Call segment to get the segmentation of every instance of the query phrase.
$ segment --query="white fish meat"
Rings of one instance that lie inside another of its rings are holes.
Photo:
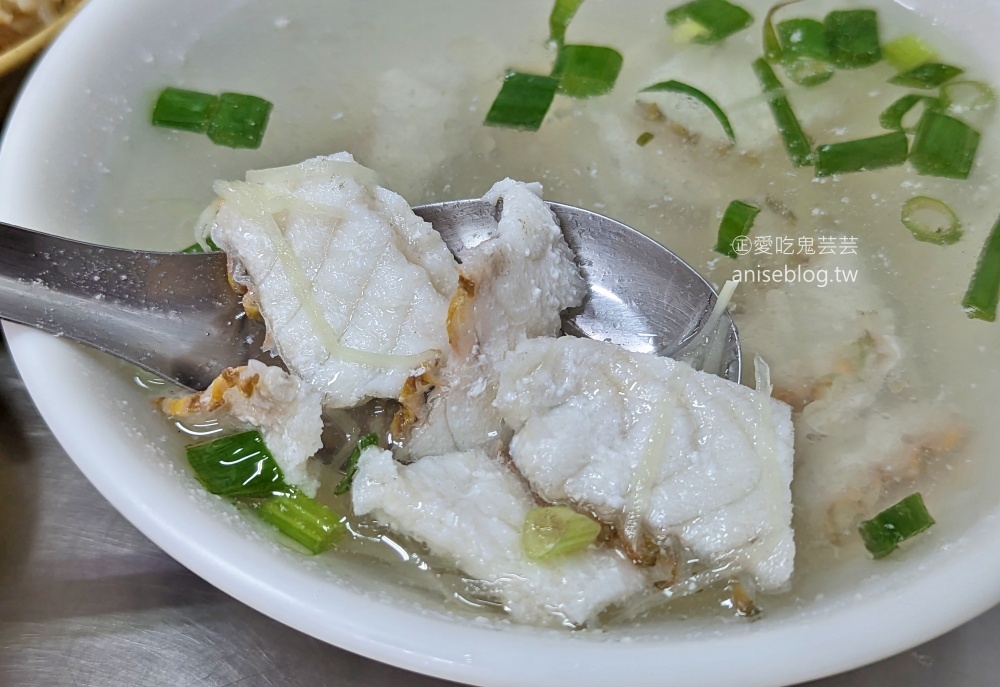
[[[856,528],[861,519],[871,517],[889,504],[881,500],[888,494],[895,500],[912,490],[914,481],[923,473],[930,461],[958,449],[966,438],[967,428],[959,416],[943,405],[905,402],[893,405],[884,412],[872,412],[853,424],[853,431],[841,433],[810,442],[798,452],[795,480],[793,486],[796,502],[802,505],[796,513],[810,531],[823,533],[812,545],[823,546],[830,542],[840,544],[851,540],[858,542]]]
[[[734,564],[754,577],[762,592],[784,589],[792,572],[794,554],[790,484],[792,476],[793,436],[789,406],[751,389],[693,369],[672,359],[628,352],[612,344],[573,337],[525,340],[501,365],[496,406],[515,433],[508,450],[514,463],[540,497],[551,503],[569,503],[589,510],[608,523],[637,520],[661,546],[676,543],[694,552],[706,565]]]
[[[542,187],[536,183],[523,183],[507,179],[496,183],[482,198],[492,205],[501,204],[501,216],[495,233],[481,243],[460,253],[463,274],[475,284],[472,325],[480,351],[494,358],[501,357],[523,340],[542,336],[551,337],[559,335],[561,327],[560,313],[565,309],[579,305],[585,294],[585,283],[575,262],[575,256],[565,240],[558,222],[550,209],[541,199]]]
[[[529,491],[511,469],[479,450],[425,457],[407,466],[395,461],[390,452],[371,447],[361,454],[351,492],[355,514],[370,515],[377,521],[426,544],[432,552],[453,562],[464,573],[483,581],[490,592],[500,599],[513,618],[524,623],[582,625],[594,619],[607,606],[624,600],[646,587],[645,575],[623,557],[607,549],[589,548],[551,561],[533,562],[522,553],[521,532],[527,513],[536,505]]]
[[[501,204],[501,215],[495,232],[480,243],[460,253],[464,293],[453,311],[449,327],[454,350],[440,375],[440,385],[429,397],[426,419],[414,427],[406,447],[410,458],[496,445],[509,437],[493,404],[497,383],[496,364],[521,341],[529,338],[558,336],[561,328],[560,312],[580,304],[585,294],[585,284],[555,216],[541,198],[541,186],[506,179],[495,184],[482,200],[492,205]]]
[[[879,394],[899,368],[903,357],[902,347],[895,334],[894,317],[858,255],[816,255],[804,267],[832,278],[836,269],[854,276],[854,280],[820,286],[816,283],[783,283],[769,287],[747,284],[742,289],[744,310],[739,319],[741,345],[745,353],[757,353],[770,360],[781,361],[773,370],[774,394],[800,411],[804,430],[821,436],[847,428],[874,404]]]
[[[234,280],[247,286],[268,327],[269,342],[289,370],[323,393],[326,406],[351,407],[371,398],[397,398],[409,374],[434,361],[448,345],[446,327],[449,302],[456,290],[458,271],[453,257],[436,230],[414,214],[402,197],[378,186],[376,174],[357,164],[349,153],[308,160],[290,167],[248,172],[246,182],[217,182],[216,191],[221,199],[205,214],[203,232],[230,256]]]
[[[251,359],[245,366],[227,369],[204,391],[183,397],[162,399],[159,406],[170,417],[191,417],[226,414],[258,429],[265,443],[281,469],[287,483],[294,485],[310,496],[314,495],[319,485],[318,466],[308,460],[322,448],[322,396],[307,384],[277,367]]]

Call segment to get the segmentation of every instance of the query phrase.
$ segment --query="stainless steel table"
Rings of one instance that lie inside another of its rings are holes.
[[[310,685],[444,687],[447,683],[391,668],[331,647],[267,618],[209,585],[166,555],[128,523],[95,491],[58,445],[30,402],[6,349],[0,345],[0,687],[56,685],[158,687],[173,685],[305,686]],[[1000,654],[995,647],[1000,628],[1000,606],[963,627],[913,651],[848,674],[812,683],[812,687],[861,687],[895,685],[911,687],[991,687],[1000,683]]]

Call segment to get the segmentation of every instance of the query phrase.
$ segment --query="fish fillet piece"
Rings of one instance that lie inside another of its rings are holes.
[[[854,273],[854,281],[838,283],[831,281],[824,288],[815,283],[785,283],[771,289],[747,283],[742,290],[745,310],[739,319],[741,345],[745,353],[757,353],[769,360],[781,361],[773,370],[775,396],[791,404],[801,415],[802,429],[822,436],[848,428],[866,410],[872,406],[887,383],[898,370],[903,357],[902,347],[895,333],[894,317],[858,255],[816,255],[806,264],[807,268],[832,276],[837,269]]]
[[[514,620],[527,623],[555,625],[566,623],[577,626],[590,622],[601,610],[642,590],[647,585],[644,575],[614,551],[592,547],[543,564],[529,560],[522,551],[521,532],[527,512],[536,505],[525,485],[511,469],[479,450],[425,457],[409,465],[400,465],[389,452],[371,446],[361,454],[351,492],[354,510],[359,515],[369,514],[379,522],[426,544],[435,554],[449,560],[464,573],[484,581],[488,589],[501,600]]]
[[[161,399],[160,406],[163,412],[174,418],[228,415],[259,430],[265,443],[283,472],[286,481],[313,497],[319,485],[318,466],[308,460],[322,447],[322,395],[308,385],[280,368],[251,359],[245,366],[225,369],[205,391],[181,397]]]
[[[230,257],[234,281],[247,286],[267,325],[270,345],[292,372],[322,392],[328,407],[351,407],[371,398],[397,398],[410,372],[434,361],[448,345],[446,325],[448,306],[457,285],[457,264],[437,231],[413,213],[403,198],[377,185],[376,174],[356,163],[349,153],[338,153],[289,167],[248,172],[246,182],[218,182],[215,188],[220,200],[205,214],[203,229]]]
[[[415,460],[423,456],[436,455],[475,448],[484,448],[492,455],[498,455],[500,448],[510,439],[510,431],[504,427],[500,414],[493,406],[497,383],[497,373],[492,361],[480,356],[448,362],[440,372],[438,383],[418,410],[423,419],[415,420],[396,457],[406,461]]]
[[[540,497],[549,502],[572,504],[588,510],[607,523],[635,520],[642,523],[646,533],[665,547],[677,543],[695,553],[705,565],[734,564],[755,577],[761,591],[780,591],[792,573],[794,550],[790,485],[792,475],[793,435],[789,406],[754,390],[693,369],[672,359],[630,352],[608,343],[572,337],[524,341],[501,365],[496,406],[515,433],[508,450],[515,465]]]
[[[509,437],[493,404],[497,385],[496,364],[521,341],[534,337],[557,337],[561,328],[560,312],[582,304],[586,286],[555,216],[541,198],[542,186],[505,179],[495,184],[482,200],[502,209],[496,230],[482,242],[460,252],[462,279],[459,298],[454,301],[449,327],[453,352],[440,375],[440,385],[429,396],[426,417],[413,428],[406,450],[411,458],[502,444]]]
[[[810,531],[825,534],[815,543],[822,546],[828,541],[838,544],[857,539],[856,528],[861,519],[872,516],[891,503],[879,503],[887,493],[892,501],[903,495],[897,487],[911,485],[924,471],[929,460],[959,450],[969,431],[959,416],[942,405],[911,402],[891,405],[884,413],[872,412],[854,424],[853,433],[803,441],[809,445],[800,448],[793,490],[798,507],[796,515]]]
[[[524,183],[506,179],[496,183],[482,199],[501,208],[501,216],[495,233],[483,242],[460,253],[463,275],[475,284],[475,295],[472,301],[472,326],[481,353],[497,359],[526,338],[558,336],[561,328],[560,311],[581,304],[587,289],[570,248],[553,213],[541,198],[543,188],[537,183]]]

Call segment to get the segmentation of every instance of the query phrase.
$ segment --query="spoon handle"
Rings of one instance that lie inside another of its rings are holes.
[[[260,351],[264,336],[264,323],[245,317],[239,297],[228,283],[225,255],[218,253],[186,254],[128,250],[83,243],[0,223],[0,318],[30,326],[89,345],[139,365],[168,380],[191,388],[202,389],[225,367],[269,355]]]

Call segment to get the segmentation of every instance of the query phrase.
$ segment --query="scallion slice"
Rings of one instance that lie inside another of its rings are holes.
[[[824,24],[813,19],[803,18],[795,18],[779,23],[776,28],[782,49],[782,54],[805,55],[822,59],[828,59],[830,54]]]
[[[936,60],[939,56],[933,49],[917,36],[911,35],[906,35],[889,41],[881,47],[885,58],[890,65],[899,72],[906,72],[922,64]]]
[[[218,103],[208,122],[207,135],[216,144],[234,148],[244,148],[255,149],[260,147],[272,108],[272,103],[262,98],[251,95],[236,93],[221,93],[218,98]]]
[[[805,86],[815,86],[829,80],[835,72],[835,66],[831,63],[824,25],[820,22],[812,19],[797,18],[781,22],[777,27],[777,32],[781,45],[781,63],[788,77],[797,84]]]
[[[666,21],[674,30],[674,37],[685,42],[690,40],[698,43],[711,44],[719,42],[731,35],[751,25],[753,21],[752,15],[744,9],[725,0],[694,0],[669,10],[666,15]]]
[[[623,63],[622,54],[610,47],[586,45],[563,45],[560,49],[551,75],[559,80],[559,91],[572,97],[583,98],[602,95],[611,91],[615,83]]]
[[[992,322],[996,320],[998,300],[1000,300],[1000,218],[991,229],[980,254],[975,270],[963,299],[962,304],[969,317]]]
[[[769,62],[775,62],[782,58],[782,46],[773,23],[773,16],[779,10],[785,7],[803,1],[801,0],[783,0],[770,7],[765,17],[763,24],[763,33],[762,40],[764,51],[764,58]]]
[[[566,506],[535,507],[527,513],[522,531],[522,547],[527,557],[532,560],[547,560],[579,551],[586,548],[593,543],[601,532],[601,525],[591,517],[581,514]]]
[[[674,80],[670,80],[651,85],[641,90],[642,93],[653,92],[669,92],[691,97],[707,107],[719,122],[725,132],[727,137],[733,145],[737,141],[729,119],[725,113],[711,97],[693,86]]]
[[[221,250],[210,237],[206,237],[205,241],[208,247],[208,251],[199,243],[195,243],[182,250],[181,252],[186,254],[210,252],[218,252]]]
[[[940,93],[942,107],[948,115],[963,115],[988,109],[995,103],[996,95],[992,88],[982,82],[970,80],[952,81],[942,86]]]
[[[941,103],[937,98],[916,94],[906,94],[893,103],[882,112],[879,117],[879,123],[884,129],[910,131],[914,129],[919,119],[915,122],[911,121],[909,126],[902,121],[917,105],[922,103],[925,109],[937,109],[941,107]]]
[[[784,94],[784,88],[771,67],[763,58],[758,58],[753,64],[754,71],[765,93],[768,97],[768,103],[784,145],[793,164],[797,166],[805,166],[813,163],[813,155],[811,145],[802,128],[787,98]]]
[[[760,211],[760,208],[735,199],[729,203],[720,224],[715,251],[734,259],[742,253],[737,248],[736,243],[739,238],[747,236],[754,223],[756,217]]]
[[[978,147],[980,136],[979,132],[961,121],[935,110],[927,109],[922,116],[915,133],[910,156],[910,162],[919,174],[959,179],[968,178]]]
[[[316,500],[307,496],[296,489],[292,488],[287,493],[274,496],[262,502],[257,508],[257,513],[263,520],[303,546],[315,555],[328,549],[347,532],[342,517]]]
[[[584,1],[585,0],[556,0],[549,18],[549,23],[550,33],[549,40],[560,46],[564,43],[565,34],[569,24]]]
[[[895,131],[890,133],[874,137],[817,146],[815,158],[815,172],[818,177],[877,169],[904,164],[907,158],[908,142],[905,132]]]
[[[378,436],[374,433],[370,433],[361,437],[347,461],[345,470],[345,474],[334,490],[335,495],[340,495],[345,493],[350,490],[355,476],[358,469],[358,463],[361,453],[367,448],[378,445]]]
[[[859,531],[867,549],[877,559],[882,558],[898,548],[900,543],[926,530],[935,523],[927,510],[920,492],[911,495],[881,512],[871,519],[862,522]]]
[[[923,64],[901,73],[890,79],[888,83],[907,87],[928,89],[937,87],[963,73],[964,69],[945,64],[933,62]]]
[[[955,243],[962,237],[963,231],[958,217],[948,205],[937,199],[925,196],[917,196],[905,202],[901,211],[901,221],[917,240],[938,245],[947,245]]]
[[[258,431],[250,431],[224,437],[205,443],[188,446],[186,450],[188,460],[195,473],[195,477],[210,493],[224,496],[261,498],[280,492],[287,491],[288,487],[284,480],[282,473]]]
[[[642,133],[638,136],[636,140],[636,144],[642,147],[646,146],[649,142],[653,140],[654,134],[647,131]]]
[[[163,127],[196,132],[205,132],[211,116],[218,104],[218,96],[189,90],[167,87],[159,95],[155,104],[151,121],[153,125]]]
[[[559,85],[559,80],[555,77],[530,74],[509,70],[506,74],[501,89],[486,116],[484,124],[489,126],[504,127],[530,131],[538,131],[551,104]]]
[[[859,9],[831,11],[825,18],[824,23],[831,62],[837,67],[843,69],[852,69],[866,67],[876,63],[882,59],[879,37],[877,14],[874,10]]]
[[[834,66],[829,62],[805,56],[782,60],[782,65],[789,79],[799,85],[809,87],[824,83],[832,78],[835,72]]]

